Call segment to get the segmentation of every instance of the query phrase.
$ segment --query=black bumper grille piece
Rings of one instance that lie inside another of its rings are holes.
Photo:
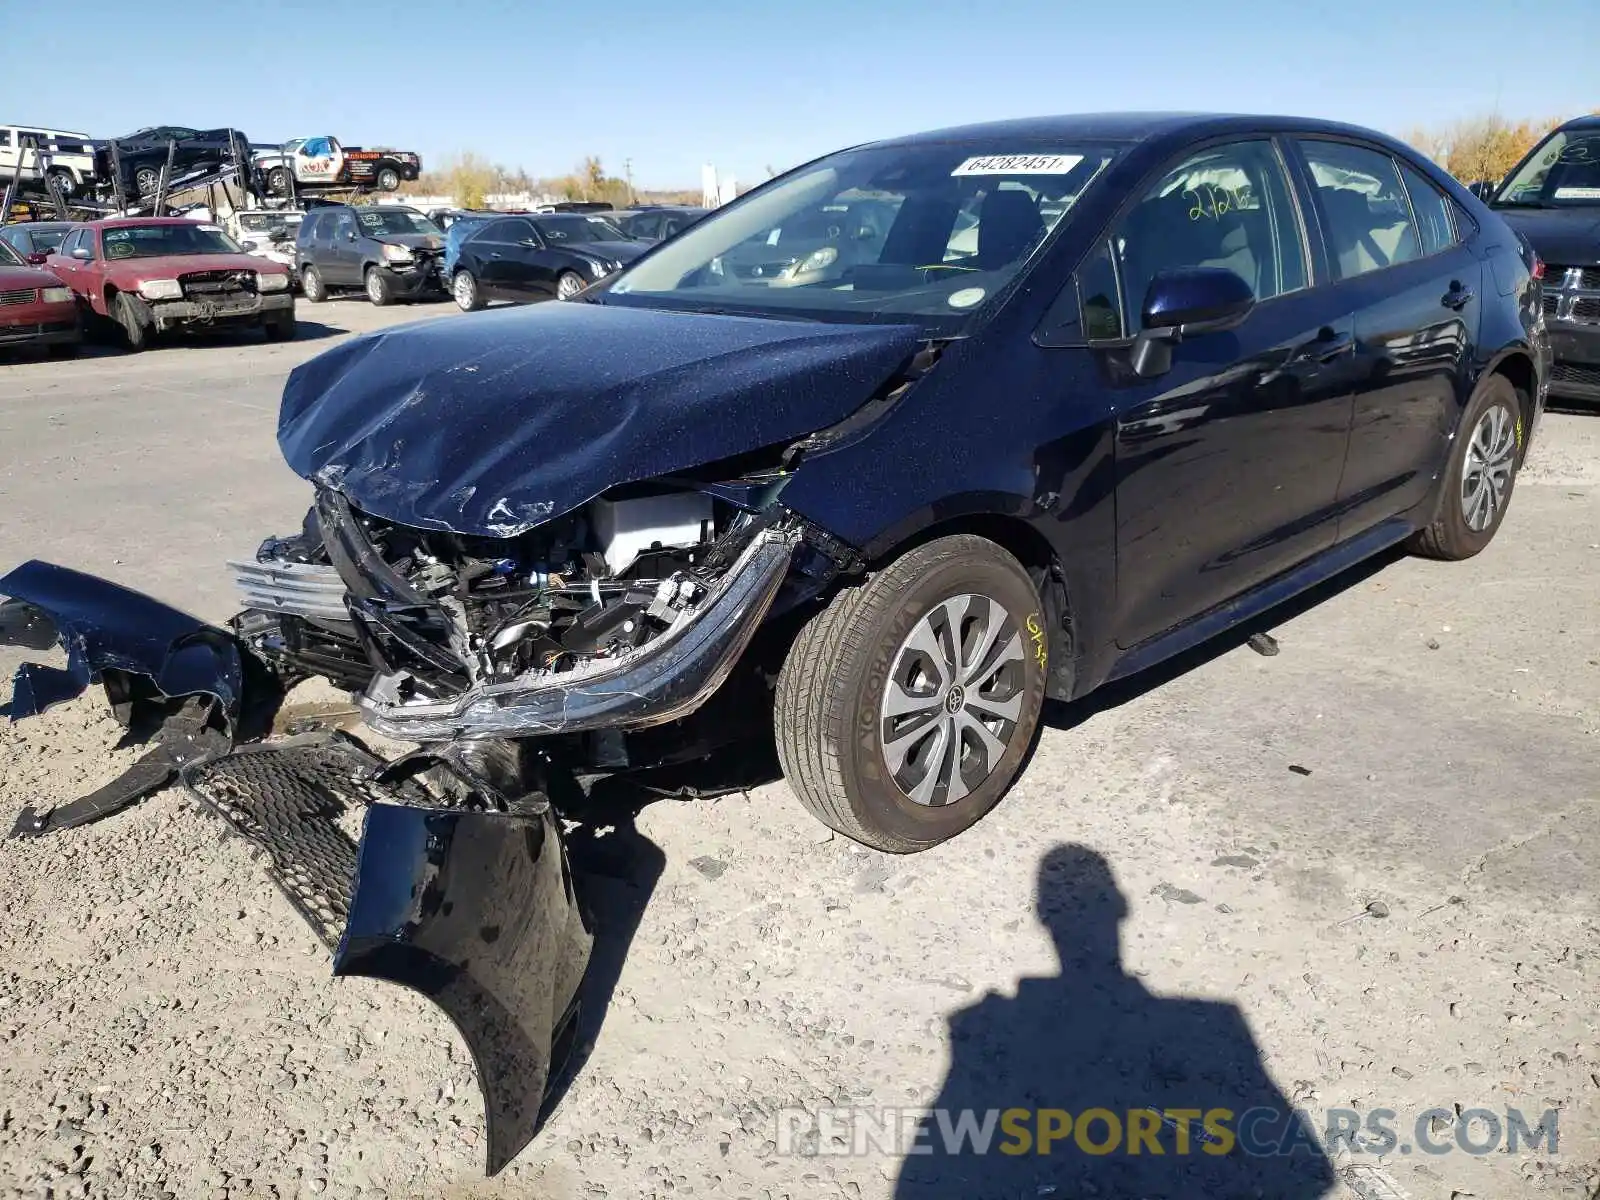
[[[375,803],[423,802],[420,788],[376,784],[369,778],[382,763],[354,742],[343,736],[311,735],[305,738],[248,748],[183,772],[185,789],[223,818],[232,828],[265,853],[267,874],[331,952],[337,947],[348,917],[357,859],[357,844],[339,822],[352,809]]]

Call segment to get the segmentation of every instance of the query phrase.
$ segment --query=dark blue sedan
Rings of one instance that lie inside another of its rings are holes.
[[[551,815],[594,820],[575,778],[699,760],[732,738],[773,735],[789,785],[820,820],[889,852],[918,851],[959,833],[992,809],[1024,766],[1047,697],[1071,701],[1199,643],[1391,546],[1452,560],[1480,553],[1500,527],[1541,408],[1549,366],[1535,256],[1499,217],[1412,150],[1377,133],[1314,121],[1256,117],[1084,116],[953,129],[840,151],[767,182],[567,301],[414,324],[347,341],[295,369],[283,394],[278,443],[316,497],[303,527],[235,567],[248,609],[197,643],[194,620],[75,572],[29,563],[0,582],[27,611],[11,641],[53,622],[73,654],[77,687],[106,671],[119,696],[206,698],[213,731],[240,729],[241,689],[321,674],[356,694],[369,727],[425,747],[386,768],[333,745],[377,800],[358,859],[336,969],[408,983],[446,1006],[483,1071],[491,1172],[531,1138],[547,1067],[589,949]],[[258,749],[234,786],[274,812],[323,786],[303,746]],[[97,799],[27,820],[30,833],[96,819],[107,805]]]
[[[342,682],[363,681],[365,717],[380,732],[417,741],[543,739],[614,730],[632,767],[703,749],[760,719],[774,721],[787,778],[804,803],[830,826],[883,850],[916,851],[960,832],[994,805],[1021,769],[1047,696],[1071,700],[1183,650],[1400,541],[1434,558],[1468,558],[1495,536],[1542,406],[1548,364],[1534,254],[1496,215],[1415,151],[1366,129],[1279,117],[1125,116],[1043,118],[942,131],[849,149],[797,168],[723,207],[571,302],[467,322],[430,323],[351,341],[296,370],[285,393],[279,440],[291,467],[318,484],[324,548],[300,547],[298,561],[324,556],[350,592],[388,607],[329,640],[325,612],[301,630],[293,596],[273,596],[253,646],[291,672],[326,672],[337,648]],[[341,537],[384,548],[407,589],[365,577],[377,550],[336,548]],[[446,586],[460,607],[422,601]]]

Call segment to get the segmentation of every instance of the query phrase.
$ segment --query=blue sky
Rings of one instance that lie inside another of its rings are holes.
[[[0,111],[6,120],[33,121],[108,138],[147,124],[234,125],[256,142],[329,132],[353,143],[385,143],[418,150],[429,160],[466,148],[537,175],[563,175],[590,152],[618,175],[627,158],[641,187],[696,187],[705,160],[749,183],[823,152],[876,137],[1000,117],[1129,108],[1282,112],[1342,119],[1395,132],[1498,109],[1510,117],[1570,115],[1600,106],[1600,76],[1584,67],[1583,49],[1600,49],[1600,1],[1555,6],[1499,0],[1403,3],[1398,0],[1136,0],[1102,3],[1062,0],[537,0],[429,0],[226,0],[204,5],[148,5],[129,0],[77,0],[68,7],[0,0]]]

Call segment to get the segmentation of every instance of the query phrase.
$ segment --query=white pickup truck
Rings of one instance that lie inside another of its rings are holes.
[[[421,172],[421,157],[411,151],[371,150],[344,145],[336,138],[325,135],[292,140],[275,149],[258,150],[253,156],[257,176],[270,195],[288,195],[292,178],[297,189],[315,190],[351,187],[372,187],[382,191],[396,191],[403,182],[416,180]]]

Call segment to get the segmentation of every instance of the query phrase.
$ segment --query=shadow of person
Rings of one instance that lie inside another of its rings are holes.
[[[895,1193],[897,1200],[995,1200],[1037,1196],[1307,1200],[1324,1195],[1335,1177],[1329,1160],[1267,1074],[1241,1011],[1226,1002],[1158,996],[1121,969],[1119,927],[1128,907],[1103,856],[1079,845],[1060,845],[1044,856],[1038,877],[1037,912],[1058,948],[1061,975],[1022,979],[1014,999],[993,993],[950,1017],[953,1063],[941,1093],[906,1152]],[[958,1141],[965,1109],[970,1130],[992,1129],[986,1149],[977,1153],[973,1138]]]

